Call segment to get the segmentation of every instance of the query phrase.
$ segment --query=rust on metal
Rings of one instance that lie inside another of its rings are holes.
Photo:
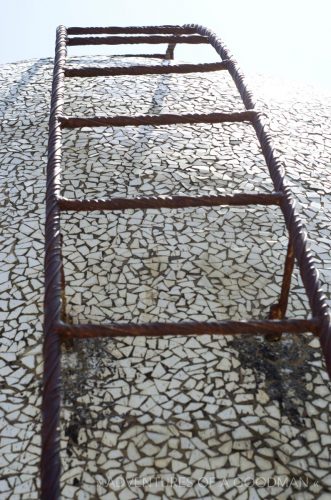
[[[166,51],[165,58],[166,60],[170,60],[174,59],[174,52],[176,45],[176,43],[169,43],[169,44]]]
[[[194,44],[209,44],[208,39],[209,38],[197,35],[159,35],[141,36],[113,36],[91,37],[72,37],[67,39],[67,46],[86,45],[111,45],[134,44],[175,44],[179,43]]]
[[[59,199],[60,210],[71,211],[111,210],[170,208],[176,208],[210,206],[219,206],[226,205],[231,206],[254,205],[279,205],[282,197],[282,193],[261,194],[257,193],[240,193],[231,195],[224,195],[184,196],[141,197],[137,198],[87,199],[82,200],[62,198]]]
[[[71,325],[65,324],[58,324],[56,332],[64,337],[91,338],[97,337],[122,336],[156,336],[179,335],[201,335],[208,334],[212,335],[257,334],[266,334],[286,332],[289,333],[303,333],[309,331],[315,333],[319,325],[319,321],[314,319],[308,320],[293,319],[289,320],[260,320],[240,321],[198,322],[158,323],[137,324],[133,323],[115,323],[98,325],[90,324]]]
[[[166,58],[166,54],[164,53],[157,53],[151,54],[153,53],[148,53],[142,54],[144,53],[139,53],[139,55],[130,53],[126,53],[128,54],[119,54],[117,55],[118,57],[135,58],[145,58],[160,59],[165,60]],[[114,57],[116,57],[116,54],[115,54],[111,56]]]
[[[157,74],[191,73],[198,72],[210,72],[223,70],[227,70],[227,61],[221,61],[223,62],[199,64],[180,64],[176,65],[174,64],[163,66],[165,65],[145,65],[122,67],[95,67],[65,68],[65,77],[86,77],[107,76],[132,75],[136,76],[140,75]]]
[[[295,256],[293,244],[290,239],[288,246],[285,262],[283,279],[278,303],[272,306],[270,312],[270,319],[282,319],[285,317],[288,301],[292,274],[295,262]]]
[[[57,31],[49,127],[46,202],[45,260],[45,293],[44,316],[44,336],[43,353],[44,361],[42,407],[42,442],[41,473],[42,499],[56,499],[60,497],[60,438],[59,429],[61,373],[60,368],[60,340],[56,332],[56,326],[59,318],[63,313],[62,293],[63,287],[63,265],[61,255],[60,209],[58,201],[60,194],[61,148],[61,126],[57,117],[62,113],[64,90],[64,68],[66,56],[66,45],[67,33],[65,27],[60,26]]]
[[[269,318],[275,320],[281,320],[285,318],[287,307],[290,289],[292,274],[295,262],[295,256],[293,244],[290,238],[289,240],[288,247],[286,256],[285,260],[283,278],[282,283],[281,290],[278,302],[272,305],[270,309]],[[280,340],[281,336],[281,332],[279,333],[274,332],[267,335],[267,339],[275,341]]]
[[[123,336],[200,335],[205,333],[222,335],[245,334],[265,334],[269,338],[274,337],[279,338],[283,332],[296,333],[312,332],[319,337],[328,372],[331,377],[331,338],[330,315],[307,241],[307,233],[295,209],[295,204],[290,190],[284,181],[284,175],[279,161],[274,154],[271,138],[266,130],[265,117],[255,109],[253,97],[237,64],[224,44],[212,31],[199,25],[90,28],[73,27],[67,29],[61,25],[57,30],[49,129],[46,204],[45,258],[45,283],[44,362],[41,479],[43,500],[59,499],[60,493],[60,442],[59,427],[61,374],[60,369],[60,338],[73,338]],[[262,320],[207,322],[202,323],[192,322],[135,324],[137,323],[83,324],[72,325],[66,323],[64,276],[61,249],[62,243],[60,221],[61,211],[74,211],[176,208],[225,205],[247,205],[252,204],[279,205],[290,237],[279,300],[271,309],[269,318]],[[61,197],[61,128],[126,126],[210,123],[227,122],[247,122],[254,128],[274,186],[274,193],[243,193],[214,196],[181,196],[126,199],[122,198],[74,200]],[[228,69],[246,108],[244,112],[176,115],[95,117],[63,117],[64,77],[78,77],[158,74],[214,71]],[[152,57],[171,60],[176,43],[204,44],[209,43],[221,57],[221,63],[196,65],[138,66],[119,68],[66,68],[66,51],[68,45],[107,44],[113,45],[134,43],[169,44],[165,54],[127,54],[127,57]],[[311,319],[286,319],[286,313],[293,267],[296,260],[311,308]],[[80,36],[76,35],[103,35],[99,36]]]
[[[257,112],[253,110],[247,111],[227,113],[193,114],[182,114],[178,115],[174,114],[149,115],[137,116],[116,116],[112,117],[100,116],[95,116],[90,118],[80,117],[75,117],[59,116],[59,120],[63,128],[99,127],[117,127],[149,125],[154,126],[181,124],[210,123],[235,122],[252,121],[255,117]]]
[[[162,26],[146,26],[138,27],[134,26],[126,27],[71,27],[67,28],[67,34],[70,35],[95,34],[108,34],[112,35],[119,34],[168,34],[174,35],[191,34],[195,34],[196,32],[195,28],[190,26],[170,25],[164,25]]]

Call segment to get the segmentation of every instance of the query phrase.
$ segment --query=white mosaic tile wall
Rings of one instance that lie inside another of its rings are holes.
[[[309,335],[284,337],[279,343],[269,343],[262,337],[179,337],[76,341],[63,346],[62,475],[62,497],[70,499],[157,499],[196,498],[256,499],[260,498],[327,499],[331,495],[330,452],[330,388],[317,340]],[[64,253],[70,321],[168,321],[266,317],[270,306],[277,300],[287,240],[279,210],[272,208],[223,208],[129,211],[121,214],[82,213],[63,217]],[[46,59],[1,66],[1,176],[0,293],[1,349],[0,353],[1,499],[38,499],[38,467],[40,448],[40,400],[42,361],[43,239],[46,151],[52,60]],[[273,190],[254,134],[248,124],[213,125],[68,130],[63,133],[63,193],[69,197],[191,194]],[[331,134],[330,119],[331,98],[302,87],[289,87],[282,83],[257,77],[251,85],[260,99],[259,106],[268,111],[277,152],[283,160],[288,180],[300,205],[300,213],[307,224],[316,261],[330,304],[331,288],[330,215],[331,204],[330,159]],[[242,109],[242,105],[226,72],[205,74],[203,81],[199,74],[81,79],[68,79],[66,113],[79,115],[227,111]],[[307,303],[300,280],[295,270],[289,309],[291,317],[307,317]],[[74,65],[90,63],[91,59],[70,59]],[[109,65],[110,61],[99,56],[92,62]],[[110,63],[121,65],[125,62],[115,58]]]

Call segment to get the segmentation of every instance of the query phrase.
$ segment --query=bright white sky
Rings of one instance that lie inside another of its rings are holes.
[[[118,26],[198,23],[212,28],[227,44],[245,71],[253,73],[263,73],[279,77],[314,84],[331,90],[331,69],[330,42],[331,0],[117,0],[0,0],[1,13],[0,26],[0,63],[14,62],[25,59],[53,56],[56,25],[62,24],[69,26]],[[176,48],[175,54],[179,59],[195,60],[196,47]],[[91,47],[90,53],[103,53],[114,51],[114,47]],[[218,56],[209,49],[208,53],[199,56],[206,60],[217,60]],[[86,53],[88,49],[71,48],[69,54]],[[144,47],[144,52],[155,51],[155,46]],[[129,52],[134,47],[124,46],[124,51]],[[201,51],[207,49],[201,46]]]

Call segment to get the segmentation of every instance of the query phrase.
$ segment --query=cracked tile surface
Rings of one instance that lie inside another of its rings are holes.
[[[317,340],[310,335],[284,336],[279,343],[268,343],[263,337],[171,337],[76,341],[63,345],[63,402],[61,418],[62,497],[82,499],[253,498],[327,498],[331,491],[330,460],[330,387]],[[81,213],[63,217],[64,254],[69,316],[73,322],[131,321],[135,322],[226,319],[263,318],[278,296],[287,242],[280,212],[276,209],[222,207],[178,210],[167,209],[118,213]],[[1,66],[1,236],[0,307],[1,337],[0,365],[1,385],[1,499],[38,499],[39,480],[42,317],[45,171],[52,61],[45,59]],[[249,125],[221,124],[215,125],[109,128],[66,130],[63,135],[63,194],[69,197],[130,196],[272,191],[272,186],[255,137]],[[268,112],[276,153],[280,156],[301,215],[307,225],[312,249],[329,304],[331,293],[330,211],[331,207],[330,156],[330,96],[257,76],[250,82],[261,109]],[[231,111],[243,107],[226,72],[200,74],[80,79],[67,80],[66,113],[74,115]],[[298,272],[294,271],[288,315],[292,317],[308,317],[307,303]],[[71,64],[109,64],[109,58],[71,58]],[[113,59],[112,64],[122,65],[128,61]]]

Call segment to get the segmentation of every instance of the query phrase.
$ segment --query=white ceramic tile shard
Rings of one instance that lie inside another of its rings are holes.
[[[330,467],[330,388],[318,342],[311,335],[285,336],[279,343],[269,343],[262,336],[210,337],[117,338],[106,340],[76,341],[63,347],[63,403],[61,416],[62,498],[76,499],[260,498],[326,498],[331,494]],[[278,296],[287,241],[280,211],[269,207],[198,208],[73,214],[62,217],[66,282],[67,311],[73,323],[115,321],[133,322],[265,318]],[[52,60],[42,59],[1,66],[0,223],[0,308],[1,340],[0,353],[1,499],[34,499],[39,497],[40,415],[42,360],[43,257],[45,172]],[[74,198],[191,195],[249,191],[272,192],[272,184],[254,133],[248,124],[189,125],[64,130],[63,137],[63,195]],[[294,87],[258,76],[250,81],[261,109],[268,113],[274,144],[308,230],[313,253],[329,303],[331,290],[330,211],[331,207],[330,158],[331,134],[330,117],[331,97],[304,87]],[[243,105],[226,71],[204,74],[68,79],[66,85],[65,114],[83,116],[206,112],[243,110]],[[294,270],[288,313],[289,317],[307,317],[309,311],[298,270]],[[68,65],[146,64],[146,60],[101,57],[71,58]]]

